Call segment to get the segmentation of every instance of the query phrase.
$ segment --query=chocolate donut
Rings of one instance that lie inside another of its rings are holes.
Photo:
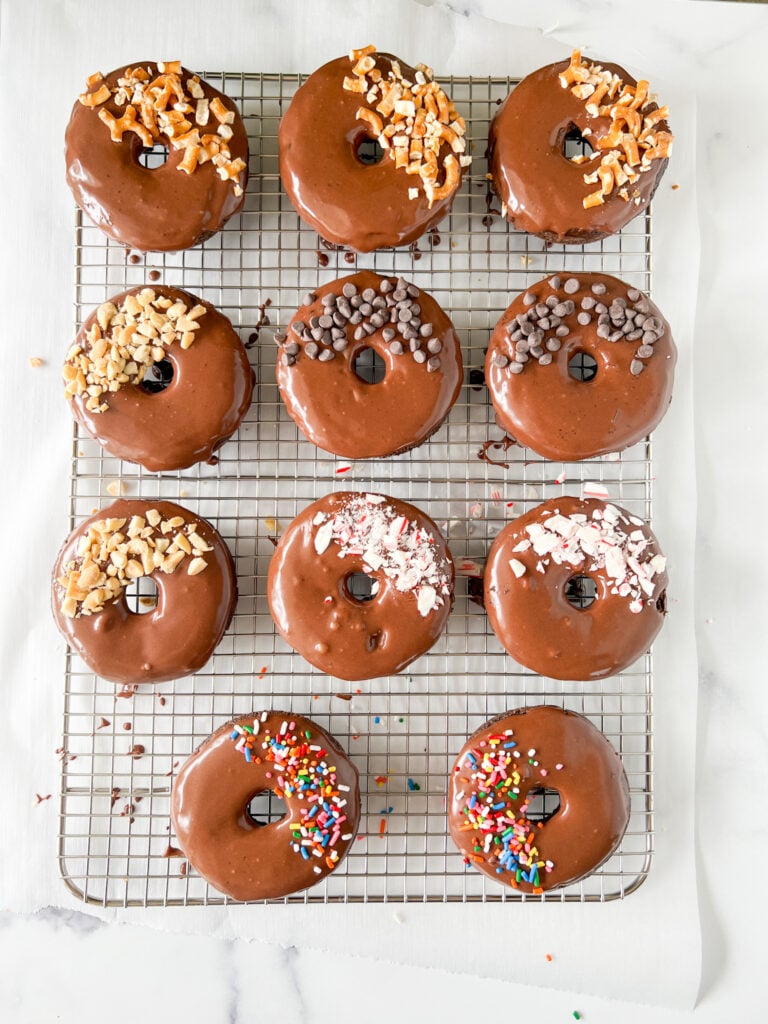
[[[549,705],[511,711],[491,720],[472,735],[459,753],[449,780],[448,821],[451,835],[466,861],[494,880],[526,893],[538,894],[579,880],[597,869],[618,848],[630,818],[629,785],[618,753],[598,729],[581,715]],[[554,793],[547,794],[540,812],[532,805],[545,790],[556,791],[560,801],[554,813],[547,813],[547,803],[554,804]]]
[[[66,178],[78,205],[104,233],[120,244],[144,251],[177,251],[194,246],[217,232],[243,205],[248,169],[248,143],[245,128],[232,100],[174,61],[162,63],[145,62],[117,69],[105,77],[98,72],[87,79],[86,90],[75,103],[66,132]],[[139,163],[142,151],[163,145],[168,151],[166,163],[152,169]]]
[[[337,868],[355,838],[360,816],[358,772],[334,738],[310,720],[287,712],[267,711],[238,718],[215,731],[181,767],[172,789],[172,822],[180,846],[194,868],[212,887],[240,901],[274,899],[311,887]],[[252,798],[269,790],[286,803],[286,814],[278,821],[262,825],[248,813]]]
[[[485,375],[499,425],[514,438],[546,458],[559,461],[575,461],[618,451],[641,440],[656,427],[670,404],[677,353],[669,327],[657,306],[644,294],[613,277],[593,272],[547,277],[516,298],[495,326],[486,355]]]
[[[63,372],[66,395],[72,399],[72,412],[81,426],[113,456],[140,464],[152,472],[181,469],[208,459],[235,432],[251,403],[254,377],[246,351],[228,319],[208,303],[177,288],[154,286],[133,288],[105,302],[88,316],[68,353]]]
[[[454,568],[450,553],[434,521],[411,504],[381,495],[341,492],[325,496],[307,507],[282,534],[271,562],[268,577],[268,600],[273,619],[284,640],[316,668],[344,680],[370,679],[397,673],[432,647],[442,633],[453,604]],[[356,586],[364,583],[369,582],[361,593]]]
[[[95,513],[72,532],[59,553],[53,573],[52,604],[56,624],[69,645],[98,676],[119,684],[158,682],[184,677],[205,666],[231,621],[238,596],[233,559],[223,539],[210,523],[173,502],[123,499]],[[157,607],[142,615],[130,610],[125,591],[135,579],[151,576],[157,587]]]
[[[565,496],[543,502],[504,528],[495,539],[486,562],[484,582],[485,606],[491,626],[502,645],[516,661],[541,675],[560,680],[594,680],[621,672],[647,651],[662,626],[666,611],[667,563],[650,528],[642,520],[614,504]]]
[[[411,67],[370,45],[330,62],[313,73],[295,95],[279,126],[279,158],[282,183],[298,215],[327,241],[365,253],[382,247],[407,245],[439,222],[449,211],[471,157],[465,156],[465,123],[426,66]]]
[[[400,453],[420,444],[438,430],[459,395],[463,374],[461,348],[451,321],[432,297],[401,278],[384,277],[367,270],[332,282],[305,296],[304,304],[289,322],[287,332],[274,335],[279,347],[276,372],[277,382],[287,410],[305,436],[320,448],[346,458],[357,459],[383,457]],[[371,349],[383,362],[384,378],[374,383],[360,376],[358,358],[371,356]]]
[[[638,82],[617,64],[598,65],[582,61],[579,51],[574,51],[571,60],[546,66],[525,77],[508,96],[492,120],[487,154],[494,188],[502,202],[502,212],[516,228],[539,236],[550,242],[581,244],[596,241],[616,232],[647,207],[666,168],[673,138],[667,123],[668,110],[649,98],[647,81]],[[566,140],[580,138],[593,149],[591,155],[577,154],[570,158],[565,155]]]

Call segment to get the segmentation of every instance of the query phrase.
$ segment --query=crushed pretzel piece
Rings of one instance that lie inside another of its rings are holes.
[[[94,107],[102,104],[110,99],[111,93],[105,82],[99,89],[93,92],[86,92],[79,95],[78,99],[81,104],[88,107]]]

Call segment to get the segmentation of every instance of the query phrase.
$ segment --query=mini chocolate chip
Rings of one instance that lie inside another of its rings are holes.
[[[643,362],[638,359],[633,359],[630,365],[630,373],[636,376],[643,372],[645,367]]]
[[[636,357],[643,359],[649,358],[653,355],[654,351],[653,346],[644,344],[639,346],[636,352]]]
[[[333,350],[337,352],[342,352],[346,350],[348,343],[346,337],[342,337],[334,340],[332,344]]]
[[[644,314],[648,314],[650,311],[650,304],[647,298],[641,296],[641,298],[636,302],[635,307],[638,311]]]
[[[315,301],[317,296],[313,292],[309,292],[304,295],[301,305],[308,306],[312,305]]]
[[[299,342],[292,341],[285,345],[284,351],[290,355],[294,356],[298,354],[300,350]]]
[[[392,298],[397,302],[401,302],[407,298],[407,293],[405,289],[401,289],[398,287],[392,294]]]
[[[527,353],[516,352],[514,357],[515,361],[519,364],[523,364],[529,361],[529,357]]]
[[[433,356],[427,360],[427,372],[434,372],[439,369],[440,365],[440,360],[438,356]]]
[[[582,298],[580,306],[584,310],[589,310],[595,307],[596,301],[591,295],[589,295]]]
[[[427,358],[426,354],[423,350],[419,349],[412,353],[414,361],[420,364],[426,362]]]
[[[561,347],[561,342],[559,338],[554,338],[550,337],[546,342],[546,349],[550,352],[557,352]]]
[[[601,295],[605,294],[606,290],[605,284],[601,282],[596,282],[591,287],[591,291],[596,295]]]
[[[421,340],[417,337],[409,339],[409,347],[411,352],[415,352],[421,348]]]
[[[645,322],[648,318],[645,314],[641,313],[636,313],[634,320],[635,326],[639,328],[644,326]]]
[[[340,313],[341,312],[335,311],[332,317],[332,321],[337,328],[342,328],[345,326],[347,318]]]
[[[417,303],[413,303],[411,307],[412,314],[416,317],[420,315],[421,311],[421,306]]]
[[[358,307],[361,314],[365,317],[371,316],[373,312],[373,308],[371,304],[367,302],[364,302]]]
[[[387,303],[385,297],[381,295],[377,295],[372,301],[373,307],[378,310],[386,309]]]
[[[384,319],[380,313],[374,313],[370,319],[370,323],[376,330],[382,327],[384,323]]]
[[[539,358],[539,365],[547,365],[551,364],[553,358],[551,353],[543,353]]]
[[[533,305],[536,301],[536,297],[534,293],[530,292],[526,292],[523,296],[522,302],[525,306],[529,306]]]
[[[661,334],[663,327],[662,322],[657,316],[651,316],[646,319],[644,326],[646,331],[653,331]]]
[[[427,349],[431,354],[435,355],[441,352],[442,348],[442,342],[436,338],[432,338],[427,341]]]
[[[637,340],[642,337],[643,331],[639,329],[635,329],[626,335],[626,340],[631,341]]]
[[[355,341],[359,341],[366,337],[366,333],[362,324],[361,324],[356,327],[353,337]]]
[[[641,294],[637,289],[631,288],[627,292],[627,296],[630,301],[635,302],[640,298]]]
[[[433,332],[433,323],[425,323],[420,326],[419,331],[420,336],[424,338],[428,338],[432,336]]]
[[[296,321],[292,323],[291,328],[297,335],[301,336],[302,332],[306,329],[305,323],[301,321]]]
[[[339,327],[333,327],[331,330],[331,338],[336,339],[346,337],[346,332],[343,328]]]
[[[276,331],[273,335],[273,340],[276,344],[280,345],[285,341],[287,336],[284,332],[280,331]]]
[[[388,327],[382,331],[382,337],[385,342],[391,342],[395,337],[396,332],[392,328]]]
[[[409,284],[407,287],[407,294],[412,298],[418,298],[420,294],[420,290],[413,284]]]
[[[389,349],[393,354],[398,355],[402,355],[404,352],[404,347],[402,343],[398,340],[393,340],[389,345]]]
[[[319,351],[318,345],[314,342],[310,342],[305,345],[304,352],[310,359],[316,359]]]
[[[312,328],[311,332],[311,337],[316,341],[320,341],[323,339],[324,329],[318,326]]]
[[[545,303],[540,303],[535,306],[535,312],[538,317],[543,317],[547,316],[550,307]]]
[[[398,318],[400,322],[407,323],[412,319],[412,314],[409,308],[405,307],[400,309],[398,313]]]
[[[642,340],[643,344],[652,345],[658,340],[658,336],[655,332],[644,329],[644,332],[642,336]]]
[[[592,320],[590,313],[583,311],[578,314],[577,318],[577,322],[582,326],[586,326],[590,324]]]
[[[596,303],[594,309],[597,314],[603,315],[608,313],[608,307],[604,303],[600,302]]]
[[[319,316],[315,315],[310,318],[309,323],[310,328],[316,328],[320,326],[320,320]]]
[[[366,288],[362,293],[362,297],[365,303],[371,303],[376,296],[375,290],[371,288]]]
[[[610,335],[608,339],[610,342],[614,343],[622,339],[623,335],[622,330],[614,330]]]
[[[526,321],[519,326],[524,336],[528,336],[532,334],[535,329],[534,325],[530,321]]]
[[[363,318],[362,314],[356,308],[352,313],[348,320],[349,324],[354,326],[360,324]]]
[[[376,332],[376,328],[369,320],[361,325],[366,335],[369,336]]]
[[[389,279],[385,278],[381,282],[379,287],[382,294],[386,294],[393,289],[393,284]]]
[[[509,358],[502,353],[496,353],[493,358],[493,365],[500,368],[504,368],[509,365]]]
[[[343,285],[342,292],[343,296],[349,299],[357,295],[357,288],[355,284],[351,282],[347,282]]]
[[[551,295],[547,297],[545,302],[546,306],[551,310],[560,303],[559,297],[556,295]]]
[[[515,330],[508,333],[511,340],[516,341],[523,339],[522,333],[519,328]]]
[[[542,331],[546,331],[550,329],[551,325],[550,318],[546,317],[542,317],[538,322],[538,328]]]
[[[574,294],[578,291],[580,286],[578,279],[571,277],[566,280],[563,286],[563,290],[566,294],[570,295]]]
[[[323,362],[331,360],[335,358],[335,354],[332,349],[326,348],[319,353],[318,360]]]
[[[567,325],[563,324],[556,329],[555,333],[557,337],[562,338],[566,337],[570,334],[570,330]]]
[[[332,292],[328,292],[322,296],[321,301],[325,309],[336,306],[338,300],[336,295]]]
[[[319,326],[325,329],[331,328],[334,324],[332,316],[325,314],[319,318]]]
[[[355,295],[350,298],[350,304],[353,309],[357,310],[363,303],[362,297],[359,295]]]
[[[558,275],[551,278],[549,283],[551,288],[555,291],[559,290],[561,286],[561,279]]]
[[[609,323],[599,323],[596,331],[598,337],[606,340],[610,338],[612,332],[611,327]]]
[[[284,351],[281,357],[284,364],[288,366],[294,365],[295,361],[295,356],[290,355]]]
[[[543,355],[544,350],[541,346],[537,345],[530,348],[529,351],[530,355],[537,359]]]
[[[634,328],[633,324],[629,321],[625,321],[621,327],[622,333],[625,336],[632,332],[633,332]]]
[[[563,317],[567,315],[568,308],[565,302],[560,302],[552,309],[556,316]]]
[[[522,372],[524,367],[522,363],[518,362],[514,362],[509,365],[509,371],[514,374],[518,374]]]
[[[527,353],[530,347],[528,341],[524,339],[518,340],[515,345],[515,352]]]

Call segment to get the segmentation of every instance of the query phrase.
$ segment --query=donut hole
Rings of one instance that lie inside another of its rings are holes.
[[[167,162],[169,154],[169,148],[162,143],[158,142],[153,147],[141,147],[137,155],[138,164],[148,170],[155,170],[161,167]]]
[[[597,587],[595,582],[591,577],[583,575],[575,575],[566,582],[564,591],[566,599],[571,606],[579,610],[584,610],[593,604],[597,596]]]
[[[574,353],[570,358],[568,364],[568,371],[571,378],[581,382],[589,382],[595,379],[597,375],[598,365],[596,359],[589,353],[581,350]]]
[[[384,361],[374,349],[366,347],[358,352],[353,361],[353,370],[358,378],[368,384],[378,384],[384,380],[386,373],[386,366]]]
[[[143,576],[131,581],[124,594],[128,609],[133,614],[143,615],[154,611],[158,603],[158,588],[154,579],[150,576]]]
[[[357,603],[362,604],[369,602],[378,594],[379,586],[378,580],[368,574],[361,572],[356,572],[348,575],[344,580],[344,589],[347,597],[351,600]]]
[[[283,819],[287,812],[285,801],[279,797],[271,790],[267,789],[258,792],[251,797],[245,809],[246,822],[257,828],[261,828]]]
[[[581,131],[576,124],[572,122],[568,127],[563,137],[562,146],[562,153],[565,158],[569,160],[577,156],[585,156],[589,158],[593,155],[594,150],[590,143],[583,135]]]
[[[385,151],[376,139],[367,136],[363,136],[355,143],[355,154],[357,161],[365,166],[373,166],[378,164],[384,159]]]
[[[172,362],[166,358],[148,367],[142,380],[139,386],[141,390],[149,394],[156,394],[166,389],[170,384],[173,378],[174,370]]]
[[[525,797],[527,805],[526,818],[531,821],[544,823],[549,820],[558,812],[561,802],[558,790],[542,787],[536,787],[529,790]]]

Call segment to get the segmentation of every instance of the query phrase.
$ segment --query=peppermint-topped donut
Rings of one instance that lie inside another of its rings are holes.
[[[67,181],[79,206],[103,232],[120,244],[144,251],[176,251],[194,246],[217,232],[243,205],[248,169],[248,143],[244,125],[232,100],[175,61],[142,62],[115,70],[105,77],[97,72],[87,79],[85,92],[76,100],[66,133]],[[153,169],[139,162],[143,151],[165,146],[168,160]]]
[[[279,126],[280,178],[298,215],[328,241],[363,253],[383,247],[408,245],[441,220],[450,209],[470,157],[466,154],[465,123],[442,88],[433,79],[432,70],[422,65],[412,67],[370,45],[332,61],[315,71],[296,93]]]
[[[279,347],[276,377],[286,409],[308,439],[321,448],[348,459],[376,458],[401,453],[420,444],[438,430],[459,395],[463,374],[460,344],[450,319],[429,294],[401,278],[385,277],[367,270],[331,282],[304,297],[304,304],[292,318],[286,332],[274,335]],[[381,361],[383,378],[378,378],[360,367],[362,359],[375,356]]]
[[[268,600],[273,619],[284,640],[313,665],[331,675],[347,680],[377,678],[398,672],[432,647],[442,633],[453,604],[454,567],[448,548],[434,521],[410,503],[375,494],[339,492],[313,502],[293,521],[280,538],[268,572]]]
[[[617,231],[647,207],[666,168],[673,138],[667,123],[668,109],[650,97],[648,81],[637,81],[616,64],[601,65],[583,60],[576,50],[570,60],[549,65],[530,74],[515,87],[496,113],[490,129],[488,155],[492,183],[502,202],[502,211],[517,229],[536,234],[550,242],[581,244],[596,241]],[[592,149],[589,154],[564,155],[567,139],[581,139]]]
[[[621,672],[647,651],[662,626],[666,612],[667,562],[652,531],[640,518],[614,504],[565,496],[548,500],[507,525],[494,540],[485,566],[484,601],[490,624],[502,645],[518,663],[544,676],[564,680],[593,680]]]
[[[629,786],[619,755],[600,731],[584,716],[552,706],[540,706],[508,712],[486,723],[470,737],[458,755],[449,780],[448,819],[450,833],[466,862],[494,880],[526,893],[538,894],[579,880],[597,869],[618,848],[630,819]],[[556,799],[560,799],[553,814],[549,809]]]
[[[648,296],[614,277],[595,273],[557,274],[536,283],[514,300],[495,326],[486,355],[485,374],[498,424],[515,439],[548,459],[560,461],[581,460],[621,450],[641,440],[659,424],[671,401],[677,351],[666,319]]]

